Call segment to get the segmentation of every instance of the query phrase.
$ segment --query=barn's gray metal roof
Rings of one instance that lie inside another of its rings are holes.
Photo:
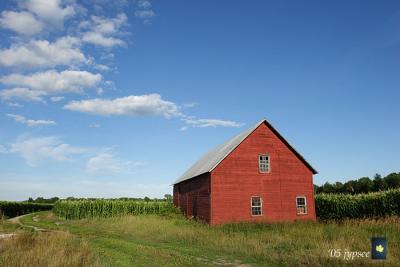
[[[217,146],[202,157],[175,181],[174,184],[176,184],[186,180],[188,180],[204,173],[210,172],[241,143],[248,136],[263,123],[266,123],[289,148],[311,169],[314,174],[318,173],[278,132],[267,122],[267,120],[263,119],[253,126],[234,137],[229,140],[221,145]]]

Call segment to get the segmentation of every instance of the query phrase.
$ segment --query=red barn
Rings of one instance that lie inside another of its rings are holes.
[[[182,210],[187,217],[193,217],[213,225],[226,223],[247,221],[262,222],[305,220],[316,220],[313,184],[313,175],[316,171],[272,126],[268,121],[262,120],[254,126],[210,151],[198,161],[179,178],[174,182],[173,195],[174,204]]]

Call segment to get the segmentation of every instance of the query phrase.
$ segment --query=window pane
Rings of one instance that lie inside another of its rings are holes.
[[[260,206],[260,198],[258,197],[253,197],[252,200],[252,206]]]
[[[306,207],[304,206],[299,207],[297,209],[297,213],[300,214],[305,214],[306,212]]]
[[[251,197],[251,214],[254,215],[262,215],[262,206],[261,197]]]
[[[253,207],[252,210],[252,215],[261,215],[261,208],[259,207]]]
[[[268,172],[269,170],[269,156],[267,155],[259,155],[259,171],[262,172]]]
[[[305,214],[307,213],[306,204],[306,198],[304,197],[298,197],[297,196],[296,201],[297,214]]]

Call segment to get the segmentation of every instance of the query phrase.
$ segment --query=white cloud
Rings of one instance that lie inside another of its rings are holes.
[[[155,12],[151,9],[151,2],[148,0],[139,0],[137,3],[137,9],[135,12],[135,16],[138,18],[142,19],[144,23],[149,23],[151,18],[155,17],[156,16]]]
[[[22,2],[21,1],[21,6],[25,8],[31,12],[35,14],[42,20],[48,23],[57,27],[62,27],[65,18],[75,15],[75,11],[73,5],[63,5],[61,0],[27,0]]]
[[[95,87],[102,79],[101,74],[95,74],[85,71],[80,71],[68,70],[60,72],[53,70],[43,72],[40,72],[28,75],[16,74],[11,74],[0,78],[0,82],[7,85],[25,87],[33,90],[34,91],[40,91],[42,95],[47,94],[70,93],[82,93],[85,88]]]
[[[20,34],[29,35],[35,35],[43,30],[43,23],[36,19],[34,15],[28,12],[24,11],[20,12],[8,11],[2,11],[0,21],[0,26],[7,29],[14,31]]]
[[[154,11],[150,10],[139,10],[135,11],[135,16],[142,19],[149,19],[155,16],[156,14],[155,15]]]
[[[27,101],[35,101],[44,102],[43,98],[41,97],[46,94],[44,92],[31,90],[28,88],[21,88],[17,88],[7,89],[0,91],[0,98],[3,100],[17,99],[21,99]]]
[[[116,16],[116,17],[111,19],[107,18],[97,17],[99,16],[93,16],[91,17],[94,24],[93,26],[95,31],[98,32],[105,34],[113,34],[118,33],[120,27],[125,24],[128,18],[127,18],[126,14],[122,13],[121,13]]]
[[[12,118],[16,121],[18,122],[22,122],[25,121],[25,118],[22,116],[14,114],[7,114],[7,116]]]
[[[179,130],[185,131],[190,127],[195,128],[218,127],[239,127],[244,124],[229,120],[213,119],[199,119],[195,117],[185,115],[180,112],[180,107],[174,103],[169,101],[163,100],[159,94],[149,94],[147,95],[134,95],[113,99],[95,99],[76,101],[71,101],[64,106],[65,109],[86,113],[105,116],[122,115],[145,116],[162,116],[166,118],[179,117],[186,125]]]
[[[101,71],[109,71],[110,69],[110,67],[106,65],[102,64],[94,64],[93,67]]]
[[[15,114],[8,114],[6,115],[12,118],[16,121],[27,125],[31,127],[46,125],[54,125],[56,124],[55,121],[49,120],[37,120],[27,119],[23,116]]]
[[[112,100],[106,99],[95,99],[70,102],[63,107],[66,109],[87,113],[106,116],[115,115],[151,116],[163,116],[167,118],[181,115],[179,111],[179,108],[175,103],[163,100],[159,94],[149,94],[147,95],[140,95],[136,96],[134,95],[118,98]]]
[[[123,45],[124,41],[114,36],[121,34],[120,33],[120,27],[124,25],[127,21],[127,17],[124,13],[120,13],[114,18],[107,18],[95,16],[91,16],[91,21],[82,22],[80,26],[84,29],[88,29],[88,31],[83,33],[82,41],[96,45],[107,47],[112,47],[118,45]]]
[[[93,123],[88,126],[91,128],[100,128],[101,126],[101,125],[97,123]]]
[[[149,8],[151,7],[151,2],[148,0],[139,0],[138,3],[138,7],[141,8],[146,8],[144,9]]]
[[[207,119],[187,118],[183,118],[182,120],[188,125],[183,127],[182,126],[181,130],[187,130],[189,126],[190,127],[198,128],[213,127],[240,127],[244,124],[233,121],[228,120],[212,119]]]
[[[58,102],[63,100],[65,98],[61,96],[52,96],[54,97],[50,97],[50,100],[53,102]]]
[[[44,161],[50,160],[59,162],[70,161],[72,155],[84,153],[86,151],[82,148],[76,147],[64,143],[56,137],[52,136],[48,136],[46,137],[22,137],[18,138],[16,142],[11,145],[10,152],[18,154],[25,160],[28,165],[33,167],[38,165]]]
[[[103,152],[89,159],[86,166],[86,171],[89,173],[115,173],[130,172],[135,167],[143,164],[140,162],[135,162],[123,160],[116,158],[114,154],[107,152]]]
[[[56,124],[55,121],[49,120],[37,120],[27,119],[27,120],[22,123],[24,123],[28,125],[29,126],[33,126],[50,125],[54,125]]]
[[[27,43],[20,43],[11,45],[11,48],[0,50],[0,66],[8,67],[27,68],[50,67],[54,67],[60,65],[69,66],[73,66],[80,63],[89,63],[85,56],[81,51],[79,47],[81,42],[78,38],[67,36],[59,39],[52,43],[46,40],[32,40]]]
[[[24,106],[20,104],[15,102],[6,102],[6,106],[7,105],[11,107],[15,107],[20,108],[18,107],[22,107]],[[1,97],[1,91],[0,93],[0,99]]]
[[[125,43],[120,39],[112,37],[107,37],[100,33],[96,32],[88,32],[83,35],[82,40],[85,42],[90,43],[101,46],[108,47],[112,47],[116,45],[121,45]]]

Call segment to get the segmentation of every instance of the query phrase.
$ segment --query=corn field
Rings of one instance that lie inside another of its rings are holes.
[[[113,217],[127,215],[156,214],[163,214],[174,213],[178,211],[170,201],[149,201],[123,200],[117,200],[97,199],[95,200],[62,200],[55,203],[53,211],[59,216],[68,219],[94,218],[103,217]]]
[[[352,195],[344,194],[317,194],[315,197],[316,211],[318,219],[334,219],[357,218],[373,218],[391,216],[393,215],[400,216],[400,189],[395,189],[391,190],[383,191],[373,193]]]
[[[32,203],[28,202],[16,202],[4,201],[0,201],[0,216],[3,215],[9,217],[13,217],[29,213],[46,210],[50,210],[53,208],[53,204]]]

